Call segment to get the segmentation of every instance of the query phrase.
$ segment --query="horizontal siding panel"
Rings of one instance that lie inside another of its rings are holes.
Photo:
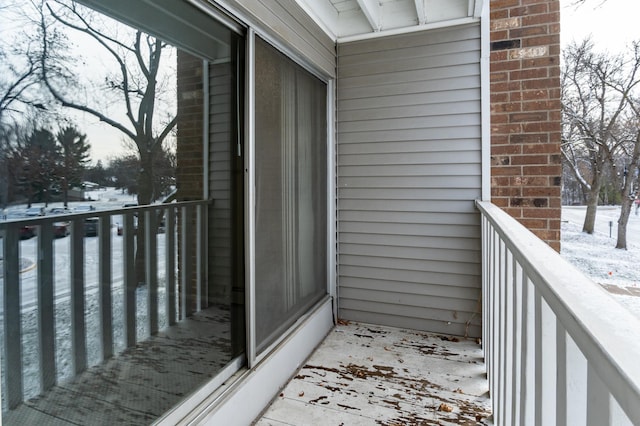
[[[353,288],[340,288],[340,297],[346,300],[352,300],[385,303],[392,305],[400,305],[408,307],[459,311],[472,314],[477,307],[477,300],[469,299],[459,299],[451,298],[447,296],[443,297],[430,295],[423,295],[407,293],[396,291],[392,292],[367,289]]]
[[[467,249],[461,250],[451,250],[434,247],[432,248],[394,247],[391,251],[389,245],[363,245],[343,243],[339,244],[339,255],[357,255],[377,257],[399,258],[421,260],[425,259],[447,261],[453,258],[464,262],[475,263],[480,263],[480,252]]]
[[[408,34],[379,38],[373,41],[367,40],[345,43],[339,45],[339,57],[352,57],[356,60],[361,57],[371,52],[394,51],[412,47],[454,42],[460,40],[471,39],[475,40],[480,38],[480,26],[477,24],[466,25],[435,30],[430,30]]]
[[[480,164],[468,163],[458,163],[454,164],[446,164],[416,165],[412,164],[406,165],[392,165],[370,166],[339,166],[338,170],[341,176],[430,176],[473,175],[480,176],[481,172]]]
[[[469,238],[425,238],[420,236],[410,235],[395,235],[392,241],[387,235],[381,234],[365,234],[345,232],[340,232],[339,239],[340,243],[387,245],[392,249],[399,246],[416,247],[427,247],[447,249],[459,249],[464,250],[466,249],[479,250],[481,245],[477,239]]]
[[[465,200],[477,198],[481,195],[477,188],[461,189],[417,188],[387,188],[383,189],[339,188],[339,197],[342,199],[348,199],[355,200],[359,199],[378,200],[387,200],[390,202],[401,202],[405,200],[411,200],[415,198],[433,200]]]
[[[353,221],[391,223],[433,224],[448,225],[460,225],[477,226],[479,218],[478,213],[450,213],[445,216],[441,214],[420,212],[392,211],[394,212],[384,211],[360,211],[340,210],[338,213],[338,220],[346,222]]]
[[[426,130],[424,129],[407,129],[391,131],[357,132],[340,134],[340,143],[363,143],[397,141],[420,141],[439,140],[445,142],[449,139],[456,139],[479,138],[481,130],[479,126],[465,126],[463,122],[454,127],[437,127]]]
[[[388,107],[377,107],[377,100],[369,103],[369,108],[352,111],[343,111],[341,114],[341,122],[347,122],[365,120],[379,120],[410,117],[423,117],[424,115],[435,116],[458,114],[480,113],[480,102],[469,101],[443,102],[436,104],[402,106]]]
[[[425,129],[437,127],[454,127],[463,123],[467,126],[480,126],[481,122],[480,117],[478,113],[473,114],[469,113],[465,114],[461,114],[436,116],[416,117],[386,119],[353,121],[349,122],[340,122],[338,125],[338,133],[345,134],[351,132],[391,131],[408,129]]]
[[[418,92],[399,95],[377,96],[375,102],[377,108],[391,108],[416,105],[426,105],[447,103],[460,102],[481,101],[480,89],[475,86],[470,88],[443,91],[441,90],[425,92]],[[341,117],[349,111],[358,110],[371,110],[372,107],[369,98],[359,98],[351,99],[339,98],[338,103],[338,108]]]
[[[363,300],[347,298],[343,298],[340,306],[342,309],[355,310],[365,310],[368,306],[372,306],[375,312],[391,315],[418,318],[427,318],[433,320],[464,323],[468,320],[473,319],[480,320],[475,318],[473,311],[469,311],[443,308],[439,309],[437,305],[426,309],[423,307],[388,303],[377,301]]]
[[[341,276],[368,279],[382,280],[392,282],[396,281],[409,282],[427,286],[432,285],[463,287],[479,287],[479,279],[477,275],[472,275],[443,273],[431,271],[422,271],[391,269],[371,268],[349,265],[340,265],[340,272]]]
[[[400,293],[421,295],[425,296],[448,297],[462,299],[469,299],[470,295],[472,300],[478,300],[481,296],[481,290],[476,287],[459,287],[440,285],[424,285],[424,283],[418,283],[391,281],[372,279],[366,279],[351,277],[343,277],[341,281],[341,290],[346,288],[353,289],[387,291],[391,288]]]
[[[411,66],[414,62],[411,60],[418,60],[416,68],[427,68],[438,62],[432,57],[455,54],[457,52],[479,51],[480,47],[480,41],[477,37],[463,40],[454,40],[449,42],[427,45],[428,46],[421,45],[394,49],[393,53],[396,58],[402,58],[408,60],[396,61],[391,63],[377,51],[342,57],[339,64],[341,69],[340,72],[341,77],[351,75],[365,75],[364,72],[379,72],[382,70],[389,72],[401,70],[401,68],[391,69],[385,68],[390,64],[399,67]],[[361,70],[362,66],[366,66],[366,71]]]
[[[481,154],[478,150],[453,152],[448,151],[432,152],[422,152],[418,151],[414,152],[387,153],[377,154],[370,154],[362,150],[361,152],[350,154],[342,152],[339,158],[339,166],[367,165],[398,165],[421,164],[425,165],[434,164],[440,164],[444,162],[450,162],[453,157],[459,163],[477,163],[481,161]]]
[[[426,187],[435,188],[479,188],[479,177],[472,175],[470,176],[447,176],[445,180],[442,176],[387,176],[383,177],[375,176],[341,176],[338,180],[338,188],[346,187],[367,188],[422,188]]]
[[[408,329],[418,330],[426,332],[465,337],[474,336],[480,336],[482,333],[481,326],[477,319],[469,325],[462,323],[455,323],[447,321],[440,321],[423,318],[415,318],[392,315],[383,314],[375,312],[354,310],[350,309],[339,309],[339,318],[355,321],[362,323],[383,324],[393,327]]]
[[[367,312],[367,310],[386,315],[414,320],[408,323],[410,329],[422,329],[421,327],[413,325],[415,321],[437,321],[442,323],[443,329],[441,330],[426,329],[425,331],[444,332],[448,334],[462,335],[466,335],[465,329],[467,321],[473,324],[479,325],[481,316],[479,313],[456,310],[438,309],[437,307],[428,309],[414,306],[405,306],[397,304],[389,304],[381,302],[359,300],[353,299],[344,299],[339,307],[343,313],[347,311],[356,311]],[[349,319],[356,319],[343,314],[341,317]],[[458,330],[459,328],[463,332],[453,331],[449,332],[449,330]],[[458,327],[454,326],[458,323]]]
[[[409,81],[405,80],[406,76],[402,76],[405,78],[397,78],[397,82],[393,83],[389,81],[385,84],[370,86],[338,87],[338,99],[377,98],[377,97],[403,95],[403,94],[428,93],[434,91],[443,91],[478,88],[480,85],[480,75],[466,75],[458,77],[423,80]]]
[[[384,78],[391,78],[395,81],[402,81],[401,79],[406,77],[411,81],[420,81],[425,80],[425,70],[430,71],[429,79],[443,78],[447,76],[446,71],[451,70],[451,76],[479,74],[479,65],[477,61],[477,55],[475,51],[450,53],[444,55],[421,58],[398,58],[393,62],[385,61],[372,65],[364,64],[360,66],[344,67],[340,64],[340,76],[345,79],[345,85],[362,85],[367,84],[376,85],[384,82]]]
[[[465,213],[472,213],[476,211],[474,200],[456,200],[452,201],[432,200],[406,200],[401,203],[395,203],[391,204],[385,200],[355,200],[351,199],[343,200],[341,198],[339,208],[349,210],[382,211],[400,211],[441,213],[448,214],[452,212]]]
[[[351,233],[376,234],[387,234],[392,242],[394,235],[411,235],[436,238],[441,237],[449,237],[480,238],[480,233],[477,226],[469,226],[454,224],[450,225],[436,224],[395,223],[357,222],[345,222],[338,224],[338,231],[348,230]]]
[[[377,269],[406,270],[429,272],[474,275],[480,273],[480,266],[478,263],[460,262],[456,259],[452,259],[448,261],[404,259],[394,258],[364,256],[344,255],[340,255],[340,265],[367,267]]]
[[[450,139],[445,142],[441,140],[403,141],[395,141],[367,142],[343,144],[339,147],[339,153],[340,159],[356,154],[360,155],[367,154],[391,154],[414,153],[424,153],[428,155],[442,153],[447,153],[450,155],[456,155],[464,151],[469,151],[476,152],[479,148],[480,141],[473,139]]]

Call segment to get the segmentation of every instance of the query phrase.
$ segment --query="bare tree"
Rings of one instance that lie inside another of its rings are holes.
[[[43,81],[55,99],[65,107],[88,113],[121,132],[136,144],[140,159],[138,203],[147,204],[155,200],[160,195],[153,192],[153,184],[154,176],[153,159],[162,149],[163,144],[177,123],[175,113],[168,113],[163,122],[161,115],[163,111],[158,108],[158,96],[163,88],[159,85],[161,60],[168,45],[159,39],[138,31],[123,31],[122,28],[112,29],[115,34],[109,34],[109,29],[96,26],[89,17],[91,13],[72,2],[54,1],[45,4],[41,15],[42,46],[41,64]],[[117,114],[99,105],[100,94],[96,94],[95,99],[80,100],[72,96],[65,84],[65,76],[53,75],[52,70],[61,68],[59,63],[52,67],[49,61],[52,42],[50,35],[51,22],[47,22],[47,13],[54,21],[72,30],[90,37],[105,54],[112,59],[116,73],[106,75],[101,90],[117,95],[120,104],[126,109],[126,117],[120,118]],[[132,35],[131,40],[124,40],[122,34]]]
[[[565,51],[562,75],[562,101],[563,123],[562,153],[566,164],[582,187],[587,199],[587,209],[582,232],[593,234],[599,196],[602,187],[606,169],[614,164],[613,159],[617,152],[627,140],[619,136],[620,128],[620,121],[624,119],[630,96],[637,85],[636,76],[640,62],[636,59],[627,62],[623,57],[594,52],[593,45],[588,39],[579,44],[570,45]]]
[[[43,3],[40,9],[40,34],[42,42],[41,66],[43,82],[56,100],[64,107],[90,114],[120,132],[135,144],[140,160],[140,167],[137,178],[137,196],[139,204],[148,204],[161,196],[153,191],[156,174],[154,159],[161,155],[163,145],[176,125],[176,114],[169,102],[161,103],[161,94],[173,94],[167,85],[175,82],[175,75],[170,83],[161,70],[162,60],[166,52],[173,51],[166,43],[159,39],[106,18],[72,2],[57,0]],[[56,59],[55,42],[60,26],[66,31],[70,31],[91,40],[104,58],[110,58],[112,66],[108,66],[98,93],[87,87],[88,96],[78,96],[82,91],[75,87],[71,90],[67,84],[70,78],[79,78],[70,74],[64,62]],[[137,241],[136,267],[139,282],[143,282],[145,245],[143,235],[139,232]],[[144,226],[142,217],[138,226]],[[106,98],[109,102],[101,103]]]

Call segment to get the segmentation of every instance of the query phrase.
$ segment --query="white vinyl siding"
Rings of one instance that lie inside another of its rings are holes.
[[[476,336],[480,334],[480,223],[473,201],[481,196],[480,32],[480,24],[469,25],[348,43],[338,44],[338,126],[338,268],[339,316],[345,319],[445,333]]]
[[[209,210],[209,224],[210,228],[208,242],[209,264],[209,280],[213,298],[227,304],[231,302],[229,291],[232,287],[232,261],[233,251],[232,216],[232,205],[231,130],[233,121],[231,93],[232,69],[230,62],[209,65],[209,158],[209,195],[213,203]]]
[[[266,31],[269,36],[273,37],[293,52],[297,53],[300,58],[322,72],[326,77],[334,78],[336,58],[335,51],[335,44],[305,12],[294,0],[227,0],[226,3],[235,11],[239,11],[250,24],[256,25],[259,30]]]

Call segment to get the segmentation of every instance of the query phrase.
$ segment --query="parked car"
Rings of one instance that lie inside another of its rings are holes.
[[[98,234],[98,229],[99,219],[94,217],[92,218],[86,218],[84,221],[84,233],[85,237],[97,236]]]
[[[55,208],[51,208],[49,211],[50,214],[64,214],[71,213],[73,210],[66,207],[53,207]]]
[[[19,230],[19,237],[21,240],[33,238],[36,234],[35,229],[37,229],[33,226],[28,226],[24,225],[26,226],[21,226]]]
[[[70,234],[69,226],[69,222],[54,222],[53,224],[53,228],[54,238],[61,238],[65,237]]]
[[[45,209],[44,207],[31,207],[26,209],[25,214],[25,215],[30,217],[43,216],[46,214]]]

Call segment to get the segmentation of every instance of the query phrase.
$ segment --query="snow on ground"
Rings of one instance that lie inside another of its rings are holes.
[[[607,289],[613,297],[635,314],[640,317],[640,239],[640,216],[636,216],[632,211],[627,228],[627,250],[616,249],[617,223],[620,211],[620,206],[600,206],[597,211],[595,231],[592,236],[581,232],[585,215],[586,207],[572,207],[562,208],[562,243],[561,256],[577,267],[594,281]],[[611,228],[611,237],[608,236]]]
[[[124,193],[121,190],[110,187],[88,191],[84,191],[86,200],[82,201],[68,201],[68,208],[72,210],[80,206],[91,206],[97,210],[117,209],[122,208],[124,204],[133,203],[137,203],[137,196]],[[9,217],[18,218],[23,214],[27,208],[27,204],[16,204],[8,207],[5,212]],[[50,214],[51,209],[56,208],[61,208],[65,205],[61,200],[55,202],[46,203],[37,202],[32,204],[33,207],[45,207],[46,215]]]

